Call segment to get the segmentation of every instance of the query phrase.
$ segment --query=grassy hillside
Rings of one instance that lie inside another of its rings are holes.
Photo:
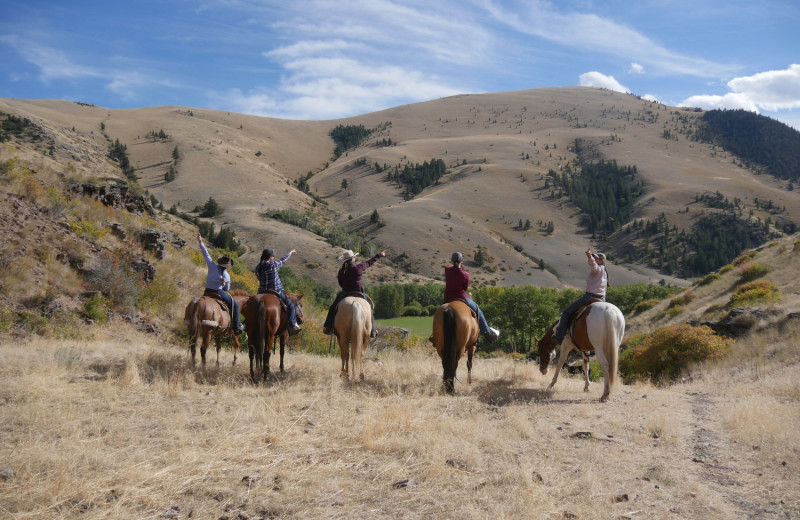
[[[548,171],[560,173],[582,161],[604,160],[635,169],[645,191],[633,208],[631,218],[642,224],[666,218],[669,230],[687,230],[715,209],[697,199],[717,192],[730,201],[739,201],[738,215],[764,224],[799,221],[800,193],[721,149],[697,140],[700,112],[669,107],[618,93],[588,88],[562,88],[452,97],[335,121],[288,121],[181,107],[157,107],[133,110],[110,110],[90,105],[51,101],[0,100],[0,111],[34,119],[47,130],[55,154],[62,154],[78,170],[91,170],[85,150],[103,150],[116,139],[125,144],[140,185],[164,207],[189,212],[213,196],[224,211],[215,224],[232,228],[247,249],[242,258],[253,267],[262,248],[300,252],[291,268],[332,286],[340,247],[358,244],[366,255],[375,248],[388,248],[389,256],[369,274],[377,281],[439,280],[452,250],[462,250],[469,259],[481,247],[493,261],[473,273],[474,285],[535,285],[545,287],[582,286],[584,276],[581,252],[590,244],[610,254],[617,283],[656,282],[684,283],[656,246],[663,236],[633,232],[626,225],[609,235],[589,233],[585,215],[566,194],[552,192]],[[409,200],[406,188],[389,179],[387,168],[414,166],[442,160],[450,172]],[[339,125],[375,130],[362,144],[336,157],[330,132]],[[268,215],[288,209],[315,221],[318,228],[343,229],[338,241]],[[664,246],[688,255],[673,241]],[[175,170],[174,180],[164,180],[171,167]],[[575,146],[576,139],[583,144],[580,158]]]

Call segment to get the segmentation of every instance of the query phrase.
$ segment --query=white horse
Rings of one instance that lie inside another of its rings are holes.
[[[354,379],[357,373],[360,379],[364,380],[363,362],[370,335],[372,310],[369,302],[364,298],[352,296],[347,296],[337,306],[334,321],[334,332],[338,340],[342,362],[341,377],[350,378],[350,368]]]
[[[618,367],[619,349],[624,336],[625,322],[622,312],[612,303],[597,301],[579,310],[564,339],[555,373],[548,389],[552,389],[556,382],[569,353],[574,349],[580,351],[583,356],[585,383],[584,391],[588,392],[589,384],[587,352],[594,351],[604,373],[604,392],[600,398],[600,402],[606,402],[616,379]],[[548,366],[553,357],[557,345],[552,338],[558,324],[558,320],[538,343],[540,372],[546,375]]]

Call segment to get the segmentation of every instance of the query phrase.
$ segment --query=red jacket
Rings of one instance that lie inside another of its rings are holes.
[[[446,302],[455,299],[462,299],[466,300],[468,297],[466,292],[469,286],[470,277],[468,273],[459,267],[452,265],[445,268],[445,288],[444,299]]]

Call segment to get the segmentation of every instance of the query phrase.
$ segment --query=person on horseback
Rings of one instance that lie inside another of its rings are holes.
[[[478,317],[479,329],[480,333],[490,342],[495,341],[499,336],[499,330],[489,326],[483,313],[478,306],[469,296],[467,292],[469,285],[470,278],[469,273],[462,268],[463,256],[461,252],[454,252],[451,257],[452,265],[445,268],[445,286],[444,299],[445,303],[455,300],[463,300]]]
[[[350,250],[346,250],[337,259],[343,262],[338,272],[337,277],[338,283],[341,288],[329,310],[324,323],[323,333],[328,335],[333,333],[333,325],[337,306],[350,292],[357,292],[362,294],[366,300],[361,281],[363,272],[377,261],[378,259],[386,256],[386,251],[382,251],[365,262],[358,264],[354,264],[354,259],[358,254]],[[374,323],[374,314],[373,312],[370,337],[377,337],[377,330]]]
[[[296,310],[294,305],[286,295],[279,276],[278,271],[289,259],[297,251],[293,249],[278,261],[274,260],[274,253],[273,249],[267,248],[262,251],[260,262],[254,271],[259,281],[258,294],[263,294],[269,291],[273,291],[278,294],[282,302],[285,304],[288,311],[289,334],[294,335],[302,330],[296,321]]]
[[[557,329],[553,337],[553,342],[559,345],[562,343],[566,334],[571,316],[591,299],[598,299],[605,302],[607,286],[608,288],[608,276],[605,264],[606,256],[602,253],[592,253],[591,247],[585,253],[587,257],[590,270],[586,284],[586,292],[579,298],[573,302],[563,310],[560,316]]]
[[[205,286],[205,293],[212,293],[217,295],[224,301],[231,313],[232,323],[232,327],[235,334],[240,334],[245,331],[241,324],[240,315],[240,310],[238,304],[231,296],[228,292],[230,289],[230,276],[227,271],[233,264],[229,256],[225,255],[219,258],[214,262],[203,242],[202,236],[199,232],[197,236],[202,254],[206,262],[208,268]]]

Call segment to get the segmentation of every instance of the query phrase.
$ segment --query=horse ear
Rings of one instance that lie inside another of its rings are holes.
[[[297,300],[298,302],[303,298],[304,294],[301,294],[297,295]]]

